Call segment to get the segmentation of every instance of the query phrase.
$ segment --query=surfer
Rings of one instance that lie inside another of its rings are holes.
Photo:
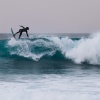
[[[28,33],[29,27],[27,27],[19,26],[23,28],[22,29],[18,29],[20,30],[14,34],[14,38],[16,34],[20,33],[19,38],[19,40],[23,32],[26,32],[28,39],[29,37]]]

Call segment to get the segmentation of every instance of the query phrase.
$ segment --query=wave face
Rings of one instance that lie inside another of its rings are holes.
[[[17,57],[26,58],[31,59],[35,61],[38,61],[42,59],[55,59],[68,60],[72,60],[74,63],[79,64],[84,63],[84,62],[89,64],[98,65],[100,64],[100,34],[98,33],[96,34],[91,36],[87,38],[82,38],[78,39],[74,38],[72,39],[68,37],[64,37],[48,36],[38,36],[32,37],[29,39],[24,39],[16,40],[13,38],[12,38],[8,40],[0,40],[0,57]]]

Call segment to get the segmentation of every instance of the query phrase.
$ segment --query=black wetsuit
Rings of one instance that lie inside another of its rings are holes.
[[[19,40],[23,32],[26,32],[28,39],[29,37],[28,32],[29,28],[27,27],[19,26],[23,28],[22,29],[18,29],[20,30],[14,34],[14,36],[19,33],[20,33],[19,38]]]

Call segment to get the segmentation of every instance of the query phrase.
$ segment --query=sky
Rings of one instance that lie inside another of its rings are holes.
[[[11,26],[15,32],[19,30],[19,25],[27,26],[31,28],[30,29],[29,32],[32,33],[91,33],[100,31],[100,0],[0,0],[0,33],[9,33],[10,31]]]

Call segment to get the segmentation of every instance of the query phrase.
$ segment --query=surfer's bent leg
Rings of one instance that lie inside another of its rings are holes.
[[[22,34],[22,31],[21,33],[20,31],[19,40]]]
[[[15,33],[14,36],[19,33],[21,33],[19,31]]]
[[[14,34],[14,36],[19,33],[21,33],[21,28],[19,31]]]

